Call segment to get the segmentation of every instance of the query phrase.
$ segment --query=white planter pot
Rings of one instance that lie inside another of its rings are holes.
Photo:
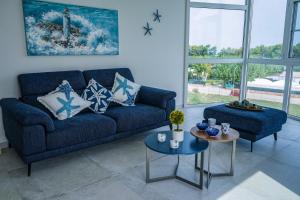
[[[182,142],[184,139],[184,131],[183,130],[179,131],[177,131],[173,130],[173,134],[171,135],[173,135],[173,139],[179,141],[177,142]]]

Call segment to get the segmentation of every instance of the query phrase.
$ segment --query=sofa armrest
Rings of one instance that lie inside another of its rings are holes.
[[[144,86],[143,85],[140,89],[139,94],[139,102],[146,104],[151,105],[165,109],[167,108],[169,101],[173,100],[176,96],[176,92],[155,88]]]
[[[3,111],[8,114],[15,120],[20,124],[24,126],[38,125],[42,125],[45,129],[47,132],[51,132],[55,130],[54,124],[53,121],[49,115],[45,112],[40,109],[24,103],[14,98],[5,98],[7,99],[3,99],[0,101],[0,105]]]

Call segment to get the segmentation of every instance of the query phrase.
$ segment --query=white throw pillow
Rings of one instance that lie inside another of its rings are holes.
[[[134,106],[136,97],[141,86],[125,78],[118,73],[116,73],[113,87],[112,89],[113,97],[112,101],[113,101],[122,105],[127,106]]]
[[[90,102],[83,99],[73,90],[68,81],[64,80],[55,90],[44,96],[38,97],[37,100],[47,108],[54,116],[60,120],[62,120],[73,117],[74,116],[84,109],[89,107],[91,103]]]

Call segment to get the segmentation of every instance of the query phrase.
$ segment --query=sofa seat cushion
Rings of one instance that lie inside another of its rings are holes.
[[[121,132],[128,131],[148,126],[153,125],[160,122],[166,121],[166,114],[165,110],[156,107],[143,104],[136,104],[136,106],[128,107],[122,106],[110,107],[104,114],[112,118],[116,121],[117,125],[117,132]]]
[[[96,139],[109,136],[116,134],[116,122],[112,119],[106,116],[93,113],[84,113],[62,121],[60,120],[54,120],[55,131],[47,133],[47,149],[55,149],[77,144],[87,142]]]

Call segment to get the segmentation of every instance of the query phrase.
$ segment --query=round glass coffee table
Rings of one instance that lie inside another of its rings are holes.
[[[201,130],[200,131],[197,127],[193,127],[191,130],[191,134],[196,137],[200,139],[208,141],[209,145],[208,150],[208,163],[207,170],[203,170],[207,175],[207,187],[208,187],[212,178],[212,177],[225,176],[233,176],[234,174],[234,163],[236,147],[236,140],[239,139],[239,133],[237,130],[230,128],[229,133],[225,135],[226,134],[222,134],[221,130],[221,126],[217,125],[213,127],[220,129],[219,130],[219,134],[216,136],[212,137],[208,135],[205,131]],[[222,143],[223,142],[232,142],[231,159],[230,171],[227,173],[213,173],[210,171],[211,159],[211,147],[214,142]],[[200,166],[198,166],[198,156],[196,156],[195,163],[195,167],[198,169],[203,168]]]
[[[208,147],[208,142],[204,140],[200,140],[191,135],[190,132],[184,132],[184,141],[180,143],[179,149],[174,149],[170,148],[170,141],[172,138],[172,131],[162,131],[164,132],[159,132],[148,135],[145,139],[144,142],[146,146],[146,182],[148,183],[166,180],[169,179],[174,179],[174,178],[194,186],[200,189],[204,188],[203,187],[203,177],[204,173],[203,169],[204,161],[204,152]],[[160,177],[152,178],[150,176],[150,163],[151,159],[150,150],[163,154],[168,155],[173,155],[177,156],[177,164],[173,175],[169,176]],[[194,182],[186,179],[182,177],[178,176],[177,171],[179,166],[180,160],[180,155],[196,155],[200,153],[201,155],[201,160],[199,169],[200,171],[200,179],[198,184]],[[162,143],[158,142],[157,137],[158,133],[162,133],[166,134],[166,141]]]

